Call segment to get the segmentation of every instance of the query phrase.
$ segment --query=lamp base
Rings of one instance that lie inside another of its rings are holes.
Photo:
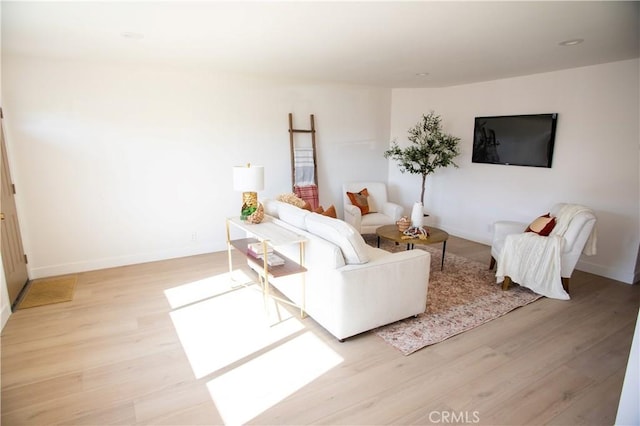
[[[257,210],[258,204],[257,192],[243,192],[242,200],[243,198],[243,204],[241,210],[241,214],[240,216],[241,220],[245,220],[249,216]]]

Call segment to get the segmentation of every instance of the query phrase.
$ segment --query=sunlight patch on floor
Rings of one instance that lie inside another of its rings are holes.
[[[226,424],[241,424],[249,421],[341,363],[343,359],[311,332],[306,330],[304,321],[297,317],[298,310],[284,306],[271,299],[265,299],[257,284],[240,287],[240,283],[251,283],[256,277],[242,270],[233,270],[233,279],[228,272],[166,290],[165,294],[173,309],[170,316],[196,379],[205,379],[213,401]]]
[[[319,377],[343,361],[341,357],[309,331],[296,337],[208,382],[209,390],[220,414],[226,424],[245,424],[260,414]]]
[[[232,289],[231,283],[235,280],[236,285],[246,284],[251,282],[256,278],[249,276],[244,270],[236,270],[231,273],[224,273],[202,279],[165,290],[165,295],[172,309],[175,309],[183,306],[201,301],[224,293]]]
[[[230,365],[304,328],[302,324],[282,309],[282,321],[274,324],[266,314],[262,295],[249,289],[239,289],[222,297],[208,300],[182,308],[171,313],[171,317],[185,352],[190,362],[196,378],[201,378]]]
[[[261,292],[245,287],[233,288],[229,279],[214,279],[209,282],[211,289],[205,292],[200,281],[194,287],[183,286],[182,291],[194,290],[194,294],[186,296],[181,294],[180,301],[195,300],[196,294],[207,295],[201,301],[173,310],[170,315],[182,345],[191,365],[196,378],[204,377],[243,359],[287,337],[304,329],[304,325],[285,309],[271,301],[265,301]]]

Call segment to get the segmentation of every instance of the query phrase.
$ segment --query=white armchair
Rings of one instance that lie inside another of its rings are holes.
[[[562,239],[560,257],[560,275],[564,290],[569,294],[569,280],[582,253],[595,254],[595,234],[594,229],[596,218],[591,210],[583,208],[573,215],[561,234]],[[490,270],[496,266],[496,260],[500,258],[508,235],[523,233],[529,224],[509,221],[499,221],[494,224],[494,231],[491,249]],[[567,204],[557,204],[549,211],[552,217],[558,216],[560,209]],[[511,280],[507,275],[503,283],[503,290],[508,289]]]
[[[397,204],[388,201],[386,184],[379,182],[353,182],[343,184],[343,200],[344,220],[351,225],[362,234],[373,234],[379,226],[394,224],[403,215],[403,207]],[[353,205],[346,192],[357,193],[366,188],[369,195],[368,202],[371,212],[363,215],[359,207]]]

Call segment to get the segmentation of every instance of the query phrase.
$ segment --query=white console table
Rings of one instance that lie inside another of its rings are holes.
[[[236,217],[226,219],[226,227],[229,270],[231,275],[233,268],[231,251],[232,247],[244,254],[248,261],[258,268],[259,284],[266,301],[271,298],[299,308],[301,313],[301,317],[305,318],[305,288],[304,245],[306,238],[275,223],[271,217],[267,215],[260,224],[249,224]],[[298,306],[289,300],[272,295],[270,289],[269,278],[276,278],[292,274],[301,274],[302,305]],[[262,252],[267,254],[269,246],[274,250],[272,251],[284,260],[284,265],[269,266],[265,255],[263,260],[256,257],[249,251],[249,243],[261,242],[262,246]],[[277,247],[291,244],[299,244],[299,260],[296,262],[277,252]],[[238,228],[246,233],[247,238],[232,239],[230,230],[231,226]]]

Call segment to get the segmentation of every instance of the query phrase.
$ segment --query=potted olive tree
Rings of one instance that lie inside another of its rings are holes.
[[[392,141],[391,147],[384,152],[384,157],[397,161],[401,173],[406,173],[421,175],[422,179],[420,199],[421,209],[424,204],[424,196],[427,176],[435,172],[437,168],[451,166],[458,167],[453,160],[459,153],[458,145],[460,138],[444,133],[442,129],[441,118],[432,111],[427,115],[423,115],[421,120],[413,127],[408,130],[409,145],[403,148],[398,145],[396,140]]]

